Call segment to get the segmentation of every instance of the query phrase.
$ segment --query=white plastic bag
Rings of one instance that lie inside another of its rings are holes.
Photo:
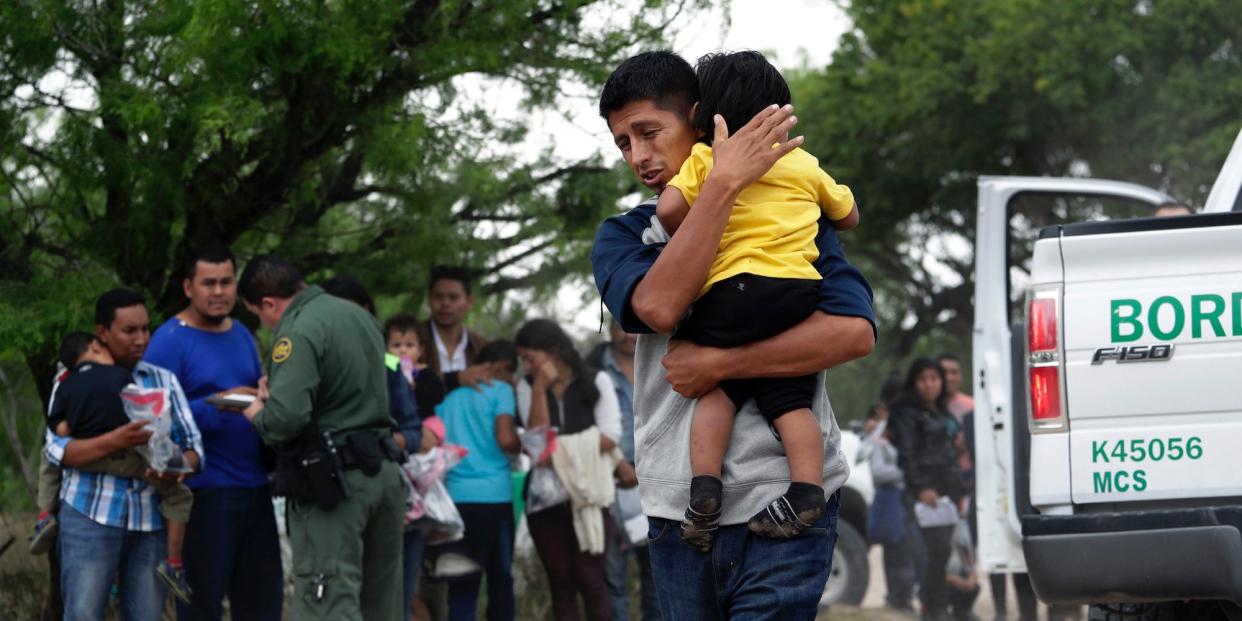
[[[521,434],[522,451],[530,457],[533,465],[528,475],[525,504],[528,515],[569,501],[569,494],[551,465],[551,456],[556,450],[556,429],[542,426],[528,429]]]
[[[170,398],[170,391],[166,388],[144,388],[131,384],[123,389],[120,396],[130,421],[143,421],[147,423],[145,428],[151,430],[152,434],[145,445],[134,447],[148,462],[153,470],[160,473],[188,473],[194,471],[184,460],[182,448],[173,441],[171,434],[172,428]]]
[[[406,523],[408,528],[416,528],[425,532],[427,544],[443,543],[460,539],[464,536],[464,523],[443,482],[446,472],[459,463],[466,453],[466,448],[454,445],[446,445],[441,447],[436,447],[427,453],[411,455],[402,468],[406,484]]]

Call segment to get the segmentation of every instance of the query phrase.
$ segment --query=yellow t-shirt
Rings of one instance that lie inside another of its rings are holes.
[[[855,202],[849,188],[836,182],[820,168],[816,157],[801,149],[796,149],[781,158],[766,174],[739,194],[706,281],[698,295],[702,296],[717,282],[744,273],[776,278],[817,279],[822,277],[812,265],[819,255],[815,242],[821,213],[833,220],[840,220],[849,214]],[[697,143],[677,174],[668,185],[679,189],[692,209],[704,182],[714,163],[711,147]]]

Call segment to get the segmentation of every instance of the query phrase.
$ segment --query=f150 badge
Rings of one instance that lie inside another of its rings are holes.
[[[1134,346],[1125,346],[1105,347],[1095,350],[1092,359],[1092,365],[1098,365],[1110,360],[1114,360],[1120,363],[1149,362],[1167,361],[1173,356],[1174,345],[1136,345]]]

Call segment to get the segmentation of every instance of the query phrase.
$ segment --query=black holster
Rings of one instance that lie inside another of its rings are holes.
[[[373,431],[359,431],[348,436],[341,452],[342,462],[345,469],[359,469],[365,476],[372,477],[379,473],[385,460],[389,460],[398,463],[403,463],[407,457],[406,452],[400,448],[390,434]]]
[[[286,444],[277,450],[276,468],[273,479],[273,494],[299,503],[312,504],[323,510],[330,510],[349,497],[341,461],[330,435],[325,432],[317,436],[308,437]]]

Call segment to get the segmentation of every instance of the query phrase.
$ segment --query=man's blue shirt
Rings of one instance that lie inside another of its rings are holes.
[[[194,419],[202,435],[207,457],[203,472],[185,481],[191,488],[225,487],[256,487],[268,484],[261,456],[262,442],[250,423],[239,412],[223,411],[205,402],[207,398],[218,392],[239,386],[257,386],[262,370],[255,340],[246,327],[236,320],[227,332],[209,332],[188,326],[175,316],[160,326],[152,336],[144,360],[169,370],[178,378],[189,402]]]

